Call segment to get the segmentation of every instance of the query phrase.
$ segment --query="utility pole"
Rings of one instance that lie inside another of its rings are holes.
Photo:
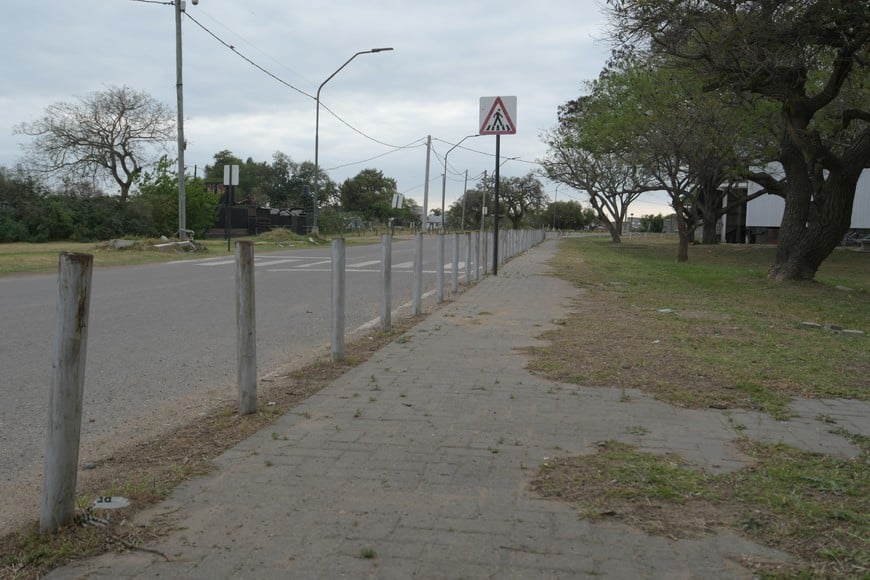
[[[178,235],[180,240],[187,240],[186,217],[186,201],[184,163],[184,152],[186,146],[183,127],[183,93],[182,70],[182,37],[181,28],[183,0],[175,0],[176,47],[177,109],[177,162],[178,184]]]
[[[427,148],[425,170],[424,195],[421,231],[423,231],[428,224],[428,200],[429,186],[430,166],[431,144],[431,135],[427,135]]]

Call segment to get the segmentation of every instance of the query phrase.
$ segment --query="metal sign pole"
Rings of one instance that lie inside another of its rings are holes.
[[[495,164],[495,170],[494,177],[495,181],[494,192],[494,202],[493,255],[493,275],[497,277],[498,271],[498,267],[499,215],[499,194],[500,188],[499,184],[500,176],[499,170],[500,160],[500,134],[496,134],[496,141]]]

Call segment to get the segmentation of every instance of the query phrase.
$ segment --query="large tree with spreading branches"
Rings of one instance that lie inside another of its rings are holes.
[[[870,89],[867,82],[870,63],[870,2],[851,0],[653,0],[642,2],[630,0],[607,0],[614,21],[613,36],[621,50],[664,53],[698,76],[708,90],[725,90],[737,97],[746,95],[775,102],[779,109],[779,148],[777,159],[786,177],[778,178],[774,172],[756,171],[749,177],[786,200],[776,258],[768,276],[774,280],[810,280],[849,229],[857,182],[863,170],[870,165]]]
[[[159,158],[162,146],[175,137],[174,112],[147,93],[123,86],[89,94],[76,101],[54,103],[48,106],[43,116],[34,121],[17,126],[15,132],[33,137],[32,141],[24,146],[31,169],[48,174],[56,174],[73,181],[84,181],[96,184],[107,180],[118,185],[122,200],[126,201],[132,184],[145,166]]]

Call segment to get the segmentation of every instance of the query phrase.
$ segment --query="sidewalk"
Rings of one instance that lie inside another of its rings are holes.
[[[568,310],[577,293],[571,285],[547,274],[546,260],[555,252],[556,242],[549,241],[519,256],[427,318],[405,335],[256,435],[219,457],[216,472],[183,485],[167,500],[138,517],[169,518],[177,530],[146,551],[110,554],[54,571],[48,578],[446,578],[749,578],[752,572],[739,564],[742,557],[788,562],[788,556],[755,544],[731,532],[680,541],[645,534],[623,524],[589,524],[566,504],[538,498],[527,489],[538,465],[549,455],[590,453],[601,439],[621,439],[653,452],[673,451],[713,472],[740,467],[729,444],[736,436],[722,412],[679,410],[633,390],[629,402],[620,402],[622,390],[559,385],[525,371],[526,358],[521,352]],[[845,439],[821,431],[809,410],[804,421],[777,422],[762,415],[739,412],[751,436],[839,454],[855,454]],[[867,423],[866,416],[846,407],[823,412]],[[642,437],[630,434],[629,427],[640,423],[650,431]],[[866,432],[864,423],[853,430]]]

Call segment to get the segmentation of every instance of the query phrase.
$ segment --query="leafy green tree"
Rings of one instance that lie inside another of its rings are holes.
[[[354,177],[344,181],[340,187],[340,193],[341,207],[347,212],[355,212],[362,215],[365,219],[385,223],[391,216],[391,210],[392,196],[397,193],[396,180],[384,176],[382,172],[374,169],[364,169]]]
[[[812,280],[819,267],[848,232],[858,178],[870,162],[870,84],[870,3],[851,0],[808,0],[804,1],[760,0],[732,0],[728,2],[689,0],[652,0],[647,2],[608,0],[613,18],[614,39],[622,45],[623,50],[637,52],[653,51],[665,54],[697,76],[705,89],[727,91],[738,97],[752,95],[778,106],[778,160],[785,174],[785,180],[767,171],[754,172],[750,177],[786,201],[775,262],[768,275],[772,280]]]
[[[567,201],[558,201],[550,203],[546,212],[546,217],[551,218],[547,226],[557,230],[577,230],[584,229],[594,223],[596,216],[595,212],[590,208],[583,208],[581,203],[573,200]]]
[[[451,226],[458,229],[478,230],[481,228],[482,210],[484,203],[484,198],[491,199],[491,193],[487,194],[486,184],[482,180],[478,186],[467,190],[463,196],[452,204],[448,210],[448,221]]]
[[[15,170],[9,170],[0,166],[0,242],[10,242],[29,241],[32,234],[31,227],[39,217],[42,205],[42,200],[48,192],[39,181],[19,167]]]
[[[661,214],[653,215],[651,214],[642,216],[640,222],[641,231],[651,233],[660,233],[664,231],[664,218]]]
[[[163,157],[158,163],[155,171],[144,175],[138,185],[138,194],[131,199],[131,213],[148,225],[145,235],[171,235],[177,226],[178,216],[178,201],[177,174],[169,158]],[[187,222],[188,228],[194,231],[194,236],[202,236],[214,225],[218,200],[216,196],[206,191],[204,179],[187,178],[185,186]]]
[[[531,173],[522,177],[513,177],[500,180],[499,199],[500,210],[511,222],[513,228],[518,230],[522,227],[524,219],[528,220],[530,216],[543,212],[546,206],[547,199],[544,193],[542,183]]]

